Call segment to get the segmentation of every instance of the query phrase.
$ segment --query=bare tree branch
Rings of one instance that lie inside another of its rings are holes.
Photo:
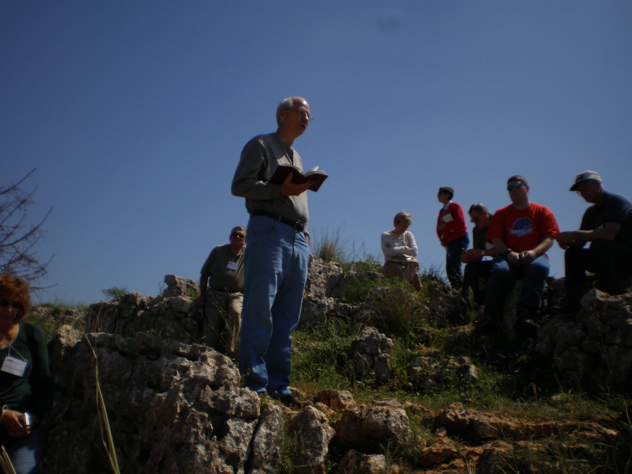
[[[44,235],[43,225],[53,210],[52,206],[44,217],[35,224],[28,224],[28,207],[34,204],[33,196],[37,190],[38,186],[29,191],[23,190],[23,184],[35,173],[36,167],[16,183],[11,183],[6,187],[0,187],[0,272],[14,274],[32,282],[46,275],[48,266],[53,257],[49,258],[44,264],[40,262],[34,249],[36,245]]]

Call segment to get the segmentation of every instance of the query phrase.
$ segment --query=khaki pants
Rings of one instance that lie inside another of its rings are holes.
[[[204,307],[203,328],[203,336],[205,344],[223,354],[233,356],[237,354],[241,319],[241,314],[243,299],[243,293],[230,293],[223,291],[211,289],[207,289]]]
[[[397,277],[412,284],[414,288],[418,291],[422,288],[422,285],[418,274],[420,266],[418,260],[412,258],[405,264],[394,261],[387,261],[384,265],[383,269],[386,277],[391,278]]]

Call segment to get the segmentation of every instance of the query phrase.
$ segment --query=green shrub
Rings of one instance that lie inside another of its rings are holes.
[[[387,284],[384,279],[372,280],[365,278],[359,278],[351,281],[345,289],[344,295],[342,297],[343,302],[355,305],[364,303],[364,302],[368,301],[371,290],[381,285]]]
[[[30,310],[25,319],[25,322],[40,327],[44,333],[46,340],[50,341],[54,334],[64,325],[72,321],[73,327],[81,329],[78,326],[82,324],[82,319],[71,320],[72,316],[66,316],[65,313],[70,309],[76,310],[79,308],[71,308],[49,303],[37,304]],[[42,308],[46,310],[45,312],[37,311],[37,308]]]
[[[186,296],[190,298],[194,301],[198,299],[200,295],[200,291],[192,288],[187,288],[185,291]]]
[[[431,266],[423,268],[420,274],[420,279],[425,288],[430,283],[438,282],[447,285],[447,282],[443,276],[442,272],[438,266]]]
[[[371,294],[371,305],[373,309],[369,323],[383,333],[390,337],[395,336],[405,339],[414,340],[419,331],[428,324],[425,320],[426,308],[421,299],[418,298],[411,285],[398,279],[385,279],[388,285],[374,290]]]
[[[342,229],[338,228],[335,232],[329,232],[328,228],[323,231],[315,233],[314,254],[326,262],[337,262],[342,263],[345,259],[344,244],[344,240],[342,236]]]
[[[113,286],[113,287],[106,289],[102,290],[103,295],[107,298],[111,300],[115,300],[117,297],[121,297],[129,293],[127,289],[127,287],[117,287]]]
[[[41,328],[47,341],[51,339],[55,333],[63,324],[58,323],[58,322],[54,317],[41,316],[33,314],[29,314],[25,319],[25,322],[30,324],[35,325]]]
[[[342,266],[344,272],[354,272],[358,273],[367,272],[374,272],[378,273],[383,274],[383,265],[378,261],[370,258],[362,261],[350,262],[343,263]]]
[[[344,369],[348,359],[348,352],[352,341],[360,332],[361,326],[349,320],[340,320],[336,319],[312,325],[306,330],[295,331],[294,336],[293,374],[292,379],[293,384],[298,384],[305,390],[312,390],[317,391],[321,388],[349,389],[349,380],[344,374]]]

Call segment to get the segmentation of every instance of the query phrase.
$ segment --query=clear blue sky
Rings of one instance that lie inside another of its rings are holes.
[[[564,231],[577,228],[586,203],[568,190],[576,174],[588,168],[600,172],[608,190],[632,197],[632,1],[332,1],[188,1],[28,2],[0,0],[0,153],[3,165],[2,186],[18,179],[35,167],[39,170],[30,183],[40,185],[30,216],[34,221],[54,205],[38,255],[43,261],[55,253],[45,284],[57,285],[38,298],[45,301],[87,303],[103,299],[102,289],[118,286],[156,296],[167,273],[198,280],[200,266],[213,246],[227,242],[231,226],[248,223],[243,200],[230,195],[230,184],[242,147],[254,135],[275,131],[274,107],[287,95],[301,95],[309,100],[315,120],[295,144],[307,169],[318,165],[331,175],[318,193],[309,193],[312,237],[340,231],[354,256],[379,255],[379,234],[392,228],[392,218],[400,209],[411,213],[422,266],[443,267],[445,255],[434,233],[438,186],[452,186],[464,208],[479,200],[494,210],[507,204],[506,178],[519,173],[530,179],[532,201],[550,206]],[[563,277],[563,252],[556,246],[550,252],[553,276]]]

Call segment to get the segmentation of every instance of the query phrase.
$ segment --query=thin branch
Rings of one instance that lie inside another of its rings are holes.
[[[30,281],[40,278],[46,274],[48,265],[52,258],[42,265],[36,256],[35,247],[44,235],[43,226],[53,211],[53,206],[48,210],[45,216],[33,225],[27,225],[28,220],[28,207],[35,203],[33,198],[38,186],[28,191],[23,190],[24,183],[36,172],[36,167],[16,183],[0,189],[0,272],[18,275]]]

